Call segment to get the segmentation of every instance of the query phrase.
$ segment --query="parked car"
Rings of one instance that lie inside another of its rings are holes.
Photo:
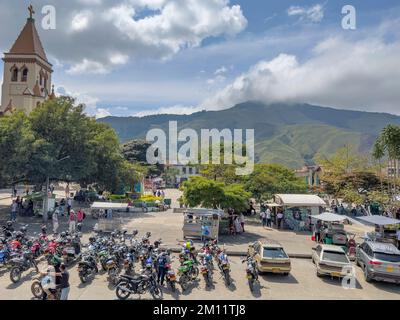
[[[324,275],[328,275],[332,277],[343,277],[349,274],[348,270],[352,270],[352,265],[348,257],[342,247],[334,245],[325,245],[319,244],[314,250],[313,248],[312,259],[313,262],[316,266],[316,273],[319,278]]]
[[[290,274],[291,268],[291,262],[283,247],[278,243],[268,241],[264,243],[257,241],[249,245],[248,252],[251,256],[254,255],[255,260],[257,264],[257,268],[259,273],[267,272],[274,273],[280,273],[286,275]]]
[[[400,251],[393,244],[389,243],[374,242],[370,241],[366,241],[356,248],[356,264],[363,268],[365,280],[369,282],[373,280],[400,283]]]

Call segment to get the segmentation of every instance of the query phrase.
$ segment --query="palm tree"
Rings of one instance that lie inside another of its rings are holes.
[[[374,144],[372,156],[378,161],[379,165],[379,174],[381,186],[381,190],[383,193],[383,188],[382,169],[382,165],[381,161],[382,159],[385,155],[385,149],[381,139],[378,138]]]
[[[397,192],[396,180],[398,176],[397,160],[400,160],[400,126],[390,124],[383,129],[379,138],[381,147],[385,152],[387,154],[389,159],[389,163],[393,163],[394,167],[394,174],[392,178],[394,196]]]

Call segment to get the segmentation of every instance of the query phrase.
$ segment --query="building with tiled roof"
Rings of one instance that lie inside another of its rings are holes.
[[[2,90],[2,96],[0,109],[0,113],[4,114],[17,110],[21,110],[28,114],[37,106],[46,99],[53,95],[51,92],[51,85],[52,65],[48,60],[35,25],[35,20],[33,17],[34,12],[31,5],[29,9],[30,14],[24,27],[9,52],[4,53],[4,70]]]

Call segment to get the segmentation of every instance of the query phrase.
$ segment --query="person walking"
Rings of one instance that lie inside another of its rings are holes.
[[[16,222],[17,221],[17,217],[18,205],[16,200],[14,200],[12,201],[11,210],[11,219],[9,219],[13,222]]]
[[[67,270],[65,265],[61,263],[60,270],[61,271],[58,275],[60,276],[60,281],[61,295],[60,300],[68,300],[69,291],[70,291],[69,277],[69,273]]]
[[[61,199],[59,207],[60,207],[60,213],[62,217],[64,216],[66,203],[64,198],[62,199]]]
[[[281,229],[282,227],[283,214],[282,212],[278,212],[277,217],[277,221],[278,229]]]
[[[245,223],[245,219],[243,213],[241,213],[239,217],[239,219],[242,229],[243,234],[245,231],[244,227]]]
[[[69,183],[68,183],[65,189],[65,196],[67,199],[70,198],[70,192]]]
[[[272,227],[272,222],[271,224],[272,220],[271,212],[270,208],[267,207],[266,212],[265,210],[266,222],[267,227],[271,227],[270,228]]]
[[[53,233],[56,234],[58,233],[59,222],[58,221],[58,215],[59,213],[58,209],[54,211],[52,217],[53,229]]]
[[[75,232],[76,228],[76,216],[74,210],[70,210],[69,219],[69,233],[71,234]]]
[[[263,210],[260,215],[261,221],[262,221],[262,225],[265,229],[267,223],[266,214],[265,210],[264,212]]]

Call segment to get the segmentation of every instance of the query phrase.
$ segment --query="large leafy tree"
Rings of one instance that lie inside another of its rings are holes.
[[[207,208],[221,208],[223,209],[231,207],[238,211],[242,211],[247,207],[249,198],[250,198],[251,194],[245,191],[241,185],[237,184],[226,185],[222,182],[212,180],[205,177],[198,176],[196,177],[192,177],[187,181],[184,182],[182,186],[184,203],[192,207],[201,206]]]
[[[279,193],[303,193],[307,191],[307,186],[304,179],[298,178],[293,171],[283,166],[275,164],[256,164],[253,173],[246,178],[245,189],[251,193],[255,197],[257,201],[267,200],[271,199],[274,194]]]
[[[23,181],[40,185],[44,183],[48,176],[50,180],[61,181],[75,181],[84,185],[96,183],[103,189],[114,190],[127,179],[127,166],[121,152],[117,136],[114,130],[107,126],[84,114],[84,105],[78,104],[70,97],[60,97],[46,102],[38,106],[29,116],[19,113],[0,118],[0,145],[2,152],[0,158],[0,174],[7,176],[8,183]],[[6,153],[9,160],[4,159]]]

